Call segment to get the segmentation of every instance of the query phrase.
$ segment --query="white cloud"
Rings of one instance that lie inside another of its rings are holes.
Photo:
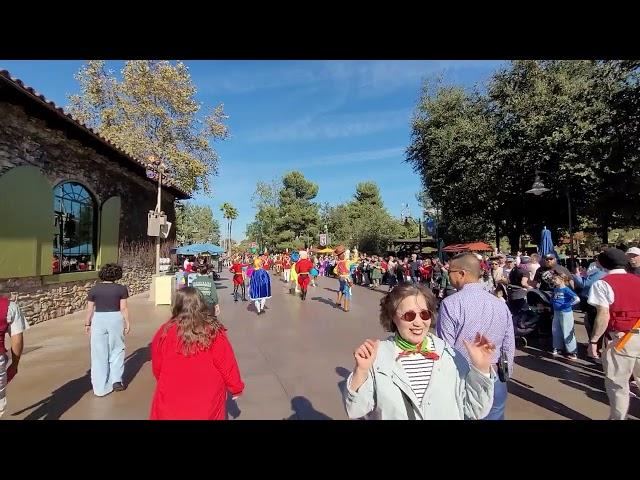
[[[308,116],[294,121],[271,126],[248,134],[246,140],[255,142],[266,141],[294,141],[344,138],[368,135],[396,128],[408,127],[410,122],[412,110],[407,109],[372,112]]]
[[[240,61],[235,69],[233,63],[227,64],[231,67],[219,74],[209,75],[197,80],[203,91],[214,93],[227,92],[237,94],[243,94],[266,89],[305,87],[323,84],[334,87],[339,83],[346,83],[357,90],[358,95],[368,96],[384,93],[402,87],[416,85],[426,76],[442,72],[453,72],[493,65],[497,66],[500,62],[479,60],[469,61],[457,61],[439,60],[435,61],[397,60],[377,60],[373,61],[345,61],[257,62],[250,64]]]

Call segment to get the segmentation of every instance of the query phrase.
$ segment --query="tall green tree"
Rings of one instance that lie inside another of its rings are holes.
[[[404,227],[398,220],[393,218],[385,208],[377,184],[371,181],[357,183],[353,200],[346,205],[346,210],[349,221],[349,227],[351,231],[351,244],[356,245],[361,252],[376,254],[382,254],[387,251],[391,242],[400,235]]]
[[[223,214],[223,218],[227,221],[226,231],[227,239],[227,249],[230,255],[232,246],[232,240],[231,236],[233,220],[235,220],[238,216],[238,211],[231,203],[225,202],[221,205],[220,210]]]
[[[207,176],[217,172],[218,156],[210,142],[227,138],[226,116],[222,104],[207,108],[208,113],[200,117],[201,105],[195,100],[196,90],[187,67],[181,62],[174,63],[167,61],[127,60],[118,79],[112,71],[108,71],[104,61],[89,61],[75,76],[80,85],[80,93],[70,96],[70,112],[79,120],[95,130],[126,152],[144,162],[152,154],[159,156],[167,166],[170,177],[182,188],[189,192],[208,189]]]
[[[214,217],[211,207],[179,202],[176,206],[176,230],[177,240],[181,243],[185,244],[198,243],[210,243],[219,244],[220,240],[220,227],[218,222]]]
[[[276,228],[276,220],[278,217],[279,194],[282,187],[281,181],[276,179],[269,183],[261,181],[257,182],[256,188],[251,198],[252,205],[256,210],[255,220],[247,225],[246,235],[250,240],[258,243],[261,249],[266,249],[270,250],[274,249],[278,242]]]
[[[306,179],[302,173],[297,171],[293,171],[286,174],[282,179],[283,188],[279,190],[278,217],[275,221],[275,231],[278,249],[292,248],[299,248],[307,244],[313,243],[319,233],[319,209],[317,204],[311,201],[316,197],[319,185]]]

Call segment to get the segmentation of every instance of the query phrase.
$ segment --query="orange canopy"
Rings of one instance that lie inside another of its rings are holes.
[[[493,247],[483,242],[471,242],[473,243],[459,244],[454,244],[444,247],[442,251],[449,252],[453,252],[476,251],[493,251]]]

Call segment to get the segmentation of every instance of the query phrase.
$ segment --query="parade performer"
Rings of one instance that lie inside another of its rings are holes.
[[[342,245],[338,245],[335,250],[335,254],[339,258],[335,268],[335,272],[339,280],[339,286],[338,295],[336,303],[338,306],[342,306],[342,300],[344,297],[344,311],[348,312],[350,307],[351,291],[352,280],[350,272],[350,266],[348,261],[346,258],[346,248]]]
[[[283,256],[282,262],[283,272],[284,282],[289,283],[290,281],[290,276],[291,262],[292,264],[290,257],[288,253],[284,253]]]
[[[233,289],[234,301],[237,302],[238,300],[238,287],[241,286],[242,296],[242,300],[246,302],[246,290],[243,271],[243,265],[240,256],[233,257],[233,262],[229,270],[233,274],[233,281],[234,291]]]
[[[295,267],[297,262],[300,258],[299,252],[293,251],[290,257],[291,265],[289,270],[290,272],[289,276],[290,280],[290,290],[291,294],[296,294],[300,291],[299,286],[297,282],[298,277],[297,272]]]
[[[300,260],[296,264],[295,269],[298,276],[298,283],[300,287],[301,291],[301,299],[304,300],[306,299],[307,289],[310,282],[310,272],[314,267],[312,262],[308,258],[307,252],[303,250],[304,251],[300,251]]]
[[[271,292],[270,275],[262,267],[262,262],[260,258],[256,258],[254,261],[254,269],[251,277],[250,288],[250,299],[255,302],[256,309],[259,315],[264,312],[266,300],[271,297]]]

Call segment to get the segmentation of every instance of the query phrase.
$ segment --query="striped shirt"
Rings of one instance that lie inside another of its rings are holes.
[[[514,328],[511,314],[506,304],[495,296],[485,291],[479,283],[469,283],[456,293],[444,299],[441,304],[436,327],[437,335],[451,345],[469,362],[468,352],[462,340],[473,341],[477,333],[485,335],[489,341],[495,344],[496,349],[491,362],[496,364],[503,348],[508,358],[510,372],[513,372],[513,360],[515,351]]]
[[[402,356],[399,360],[409,380],[409,384],[416,396],[420,405],[430,381],[435,360],[426,358],[422,355],[417,353],[406,356]],[[428,337],[430,344],[428,349],[432,350],[435,348],[433,340]],[[397,355],[403,350],[396,346]]]

